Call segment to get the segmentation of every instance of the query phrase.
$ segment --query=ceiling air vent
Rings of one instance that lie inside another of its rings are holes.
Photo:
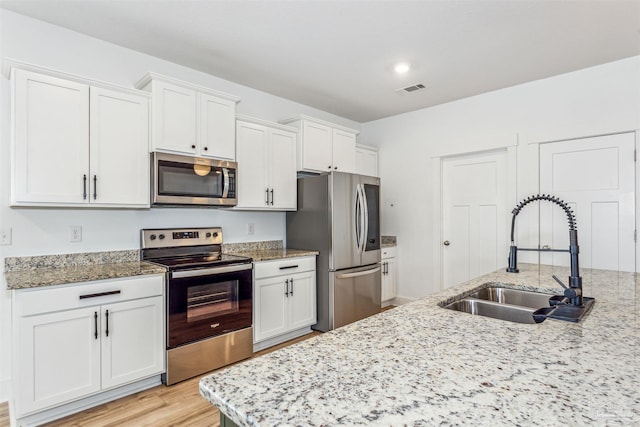
[[[402,88],[396,90],[396,93],[403,95],[410,93],[413,93],[424,89],[427,87],[422,83],[417,83],[413,85],[412,85]]]

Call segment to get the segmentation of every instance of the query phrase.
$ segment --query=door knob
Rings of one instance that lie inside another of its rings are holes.
[[[442,243],[446,246],[449,246],[450,244],[451,243],[447,240],[446,240]]]

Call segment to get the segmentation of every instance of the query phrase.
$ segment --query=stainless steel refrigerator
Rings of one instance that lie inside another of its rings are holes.
[[[380,230],[380,179],[375,177],[336,172],[321,175],[301,177],[297,179],[298,209],[294,212],[287,212],[287,247],[320,250],[317,262],[317,322],[312,328],[322,331],[327,331],[353,322],[379,312],[381,307]]]

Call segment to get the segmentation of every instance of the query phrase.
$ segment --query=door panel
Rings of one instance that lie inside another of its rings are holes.
[[[330,177],[331,199],[333,204],[332,215],[332,257],[333,265],[330,265],[330,269],[336,270],[359,266],[361,262],[361,258],[358,252],[356,240],[356,230],[355,226],[356,220],[355,199],[356,201],[356,185],[359,181],[359,177],[355,175],[343,173],[332,173]]]
[[[266,193],[267,189],[267,144],[268,132],[265,127],[260,125],[238,121],[237,126],[237,158],[239,166],[238,171],[238,207],[267,207],[267,197]]]
[[[590,268],[629,271],[635,271],[635,170],[634,160],[635,138],[634,133],[627,133],[544,144],[540,145],[540,192],[555,195],[569,204],[576,214],[580,251],[580,266]],[[563,211],[553,204],[540,203],[540,245],[566,250],[569,241],[566,217]],[[565,253],[552,254],[540,254],[540,263],[568,266],[571,258]]]
[[[381,268],[378,264],[372,268],[366,269],[361,268],[332,273],[334,276],[334,315],[333,328],[337,328],[380,312],[381,304]]]
[[[509,225],[507,216],[508,210],[506,203],[507,188],[506,169],[506,149],[493,152],[451,157],[443,160],[442,169],[443,224],[442,247],[442,268],[443,286],[446,288],[469,280],[480,275],[496,270],[506,265],[508,249],[507,229]]]

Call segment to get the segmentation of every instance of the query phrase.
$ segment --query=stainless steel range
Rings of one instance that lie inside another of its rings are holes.
[[[163,383],[170,385],[240,360],[250,357],[253,352],[252,313],[253,280],[251,258],[222,254],[222,229],[215,227],[206,228],[148,229],[141,230],[142,259],[167,267],[166,280],[166,352],[167,372],[163,376]]]

